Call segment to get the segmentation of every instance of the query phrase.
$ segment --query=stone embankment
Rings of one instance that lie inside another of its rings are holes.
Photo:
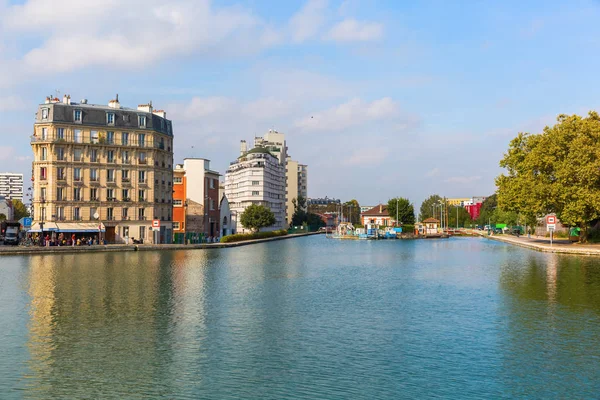
[[[600,256],[600,245],[572,243],[568,240],[562,239],[553,240],[552,246],[549,238],[535,236],[527,237],[527,235],[517,237],[512,235],[487,235],[487,231],[474,231],[479,235],[488,239],[507,243],[543,252],[566,254],[591,255],[595,255]]]
[[[225,248],[237,247],[261,243],[288,239],[319,234],[322,232],[315,232],[311,233],[289,234],[290,235],[228,243],[214,243],[192,244],[188,245],[180,244],[147,244],[137,245],[131,244],[127,245],[123,244],[82,246],[54,246],[50,247],[32,246],[0,246],[0,256],[5,255],[32,254],[63,253],[98,252],[137,251],[176,250],[204,249]]]

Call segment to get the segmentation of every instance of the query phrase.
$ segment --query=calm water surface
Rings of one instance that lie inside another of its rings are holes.
[[[600,258],[548,255],[481,239],[414,241],[347,242],[308,237],[231,249],[1,257],[0,267],[0,398],[38,399],[61,398],[320,399],[477,398],[598,398],[600,394]]]

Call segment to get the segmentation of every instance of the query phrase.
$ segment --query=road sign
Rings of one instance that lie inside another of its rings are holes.
[[[152,222],[152,231],[153,229],[155,231],[160,230],[160,220],[156,219],[155,218]]]
[[[24,217],[19,221],[23,227],[30,228],[32,224],[32,218],[30,217]]]
[[[550,225],[551,224],[556,224],[556,217],[551,215],[550,215],[546,217],[546,223]]]

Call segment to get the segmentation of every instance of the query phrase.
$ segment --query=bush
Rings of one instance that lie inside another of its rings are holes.
[[[287,230],[279,230],[277,231],[270,231],[253,233],[243,234],[235,234],[222,237],[220,240],[221,243],[229,243],[250,240],[267,238],[287,235]]]
[[[414,233],[415,227],[414,225],[413,225],[406,224],[401,226],[402,228],[402,233]]]

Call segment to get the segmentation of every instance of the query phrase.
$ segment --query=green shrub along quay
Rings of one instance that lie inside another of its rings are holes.
[[[258,232],[254,233],[242,234],[235,234],[222,237],[220,240],[221,243],[229,243],[249,240],[270,238],[273,237],[283,236],[289,233],[285,230],[277,230],[279,231]]]

